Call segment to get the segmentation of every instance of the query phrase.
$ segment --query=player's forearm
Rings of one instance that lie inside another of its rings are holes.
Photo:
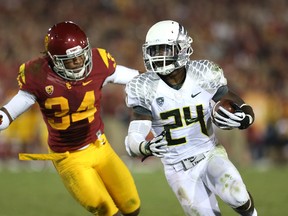
[[[107,84],[108,83],[125,84],[129,82],[132,79],[139,74],[139,71],[134,69],[129,68],[121,65],[117,65],[115,71],[111,76],[107,77],[105,81],[104,82],[103,86]]]
[[[0,126],[0,130],[3,130],[7,128],[11,123],[16,118],[27,110],[34,104],[36,100],[35,96],[28,93],[20,90],[9,102],[0,109],[0,114],[2,117],[1,123]]]
[[[145,150],[143,149],[141,149],[141,143],[145,142],[146,140],[146,138],[149,133],[151,129],[152,122],[148,120],[133,120],[135,121],[131,121],[129,127],[128,131],[128,135],[126,137],[125,142],[126,150],[130,156],[139,156],[144,155],[143,151]]]

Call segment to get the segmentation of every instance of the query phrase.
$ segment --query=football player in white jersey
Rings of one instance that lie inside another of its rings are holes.
[[[221,68],[216,64],[208,60],[189,60],[193,51],[191,47],[192,39],[182,25],[174,21],[164,20],[153,25],[149,30],[146,36],[146,40],[143,46],[143,57],[147,72],[139,75],[130,81],[126,87],[127,96],[126,100],[128,107],[133,107],[133,118],[129,125],[128,134],[125,140],[126,149],[130,156],[155,156],[161,158],[164,168],[167,181],[178,199],[186,215],[208,216],[221,215],[219,207],[216,199],[216,195],[235,210],[241,216],[258,216],[253,201],[238,171],[228,158],[225,150],[217,140],[213,131],[211,111],[213,104],[223,98],[232,99],[237,110],[234,114],[228,112],[221,108],[222,115],[216,113],[214,119],[218,127],[225,129],[239,128],[244,129],[250,126],[254,120],[254,114],[252,108],[248,105],[238,96],[230,91],[227,86],[227,81]],[[149,141],[145,139],[151,130],[155,137]]]

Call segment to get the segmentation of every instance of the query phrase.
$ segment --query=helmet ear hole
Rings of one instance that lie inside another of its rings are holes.
[[[192,53],[191,43],[193,42],[192,38],[187,35],[187,31],[178,23],[174,21],[170,20],[164,20],[166,21],[161,21],[155,24],[149,29],[147,33],[145,42],[142,47],[144,64],[146,68],[146,70],[165,75],[172,73],[175,70],[186,65]],[[151,47],[158,47],[164,46],[173,48],[171,52],[156,52],[151,55]]]

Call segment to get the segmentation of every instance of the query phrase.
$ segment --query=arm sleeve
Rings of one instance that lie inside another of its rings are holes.
[[[226,85],[224,86],[220,86],[222,87],[218,88],[217,92],[215,94],[212,99],[214,100],[212,101],[218,102],[226,93],[227,95],[228,90],[228,86]]]
[[[148,120],[135,120],[130,122],[128,130],[128,134],[125,139],[125,145],[127,153],[131,156],[139,156],[143,154],[140,151],[140,146],[143,141],[146,141],[146,138],[149,133],[151,129],[152,122]]]
[[[138,75],[139,75],[139,71],[134,69],[131,69],[127,67],[119,65],[117,65],[114,73],[106,78],[103,84],[104,87],[107,83],[125,84],[128,83],[131,79]]]
[[[133,111],[138,114],[142,115],[146,115],[152,117],[152,112],[149,110],[143,107],[139,106],[135,106],[134,108],[133,106]]]
[[[30,108],[36,101],[36,97],[33,95],[27,92],[20,90],[19,90],[17,94],[5,105],[4,105],[2,110],[0,110],[0,115],[4,116],[3,117],[3,121],[1,125],[0,126],[0,130],[6,129],[13,120],[14,120],[20,115]]]

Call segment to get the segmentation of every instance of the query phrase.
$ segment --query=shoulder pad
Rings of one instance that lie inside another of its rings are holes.
[[[149,110],[151,110],[151,106],[152,102],[155,97],[156,91],[157,86],[160,79],[154,72],[147,72],[142,74],[141,74],[132,79],[126,86],[125,90],[127,95],[127,99],[126,102],[128,107],[141,106]]]
[[[201,87],[207,91],[211,93],[215,92],[218,88],[224,85],[227,85],[227,81],[224,75],[222,68],[213,62],[208,60],[194,60],[196,61],[191,61],[189,62],[187,70],[187,74]]]

